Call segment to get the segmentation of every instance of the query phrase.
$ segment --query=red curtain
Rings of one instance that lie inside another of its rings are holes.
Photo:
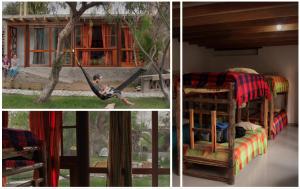
[[[91,24],[86,24],[84,25],[83,26],[83,48],[91,48],[92,42],[92,30],[93,28],[89,25]],[[84,65],[88,65],[88,64],[90,60],[90,52],[88,51],[83,51],[82,54],[82,64]]]
[[[46,145],[46,149],[48,157],[47,161],[48,181],[49,185],[54,187],[58,186],[59,171],[60,165],[59,157],[60,149],[62,122],[62,112],[57,112],[51,111],[53,112],[30,112],[30,128],[33,133],[41,140],[45,141]]]
[[[106,24],[102,24],[102,34],[103,48],[110,48],[111,46],[111,35],[112,29],[110,25]],[[105,55],[104,62],[105,65],[108,65],[112,63],[112,55],[111,51],[105,51],[104,54]]]
[[[130,28],[125,28],[123,29],[124,33],[125,41],[126,57],[126,64],[129,64],[133,62],[133,51],[130,50],[133,48],[133,38],[131,33],[129,29]]]
[[[2,126],[3,128],[7,128],[8,126],[8,111],[2,111]]]

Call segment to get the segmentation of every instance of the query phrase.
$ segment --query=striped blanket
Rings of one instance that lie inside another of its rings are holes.
[[[242,104],[260,97],[266,97],[271,100],[270,88],[262,75],[256,74],[252,74],[233,72],[223,72],[219,73],[211,72],[208,73],[196,73],[184,74],[183,79],[184,87],[201,88],[205,87],[210,88],[224,88],[228,82],[233,82],[235,85],[235,95],[236,101],[238,106],[242,106]]]
[[[35,164],[35,161],[33,160],[27,160],[23,159],[19,158],[21,159],[16,159],[12,160],[8,159],[9,160],[2,160],[2,167],[5,168],[14,168],[18,167],[27,166]]]
[[[287,113],[283,110],[278,113],[276,113],[274,114],[274,118],[273,125],[271,127],[271,134],[273,138],[283,129],[283,127],[287,126],[288,122]]]
[[[274,95],[276,95],[276,93],[288,92],[289,85],[288,81],[285,77],[272,75],[265,75],[265,78],[267,78],[268,83],[270,87],[270,88]]]
[[[13,148],[17,150],[22,150],[23,148],[24,147],[31,146],[35,146],[39,143],[38,142],[35,136],[30,131],[14,129],[3,128],[2,131],[2,148]]]
[[[265,154],[267,149],[267,136],[265,130],[262,128],[260,128],[255,131],[247,131],[245,137],[235,139],[235,148],[234,152],[235,162],[235,174],[238,174],[240,170],[241,170],[255,157],[259,155]],[[222,150],[218,151],[218,149],[224,149],[228,148],[228,143],[217,144],[217,152],[213,153],[211,152],[210,143],[202,141],[197,141],[194,149],[187,149],[183,152],[185,157],[189,157],[198,158],[196,157],[212,160],[224,161],[224,162],[228,161],[228,152]],[[201,145],[201,151],[199,149]]]

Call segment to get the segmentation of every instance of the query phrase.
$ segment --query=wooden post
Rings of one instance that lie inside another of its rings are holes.
[[[177,144],[177,165],[178,169],[177,170],[177,174],[180,175],[180,147],[181,143],[180,128],[181,128],[180,121],[180,117],[181,119],[180,114],[180,88],[179,83],[176,88],[177,93],[176,98],[176,128]]]
[[[211,111],[211,131],[212,147],[212,152],[214,153],[216,150],[216,121],[217,123],[216,118],[216,111]]]
[[[267,133],[268,134],[266,135],[270,137],[270,128],[268,126],[268,102],[267,98],[264,97],[263,99],[264,109],[264,115],[263,124],[265,129]]]
[[[76,134],[77,142],[77,156],[78,164],[77,168],[78,174],[78,186],[89,186],[89,131],[89,118],[88,114],[89,115],[87,111],[79,111],[81,112],[76,112],[76,120],[77,130]]]
[[[267,134],[269,139],[271,139],[271,129],[273,125],[274,121],[274,106],[275,108],[274,104],[275,98],[274,100],[274,95],[272,95],[272,97],[269,104],[270,104],[270,105],[269,109],[270,107],[269,115],[270,113],[270,118],[268,130],[266,130]]]
[[[249,122],[250,118],[250,116],[249,113],[250,115],[249,110],[249,105],[250,107],[249,101],[246,106],[246,121]]]
[[[25,59],[24,60],[24,67],[29,67],[30,65],[29,60],[30,62],[29,56],[30,58],[30,36],[29,29],[29,25],[26,25],[25,28],[25,34],[24,43],[25,47],[24,52]]]
[[[152,114],[152,185],[153,187],[157,187],[158,185],[158,113],[157,111],[153,111]]]
[[[239,106],[237,109],[237,122],[241,122],[242,110]]]
[[[121,42],[122,36],[122,29],[120,25],[120,22],[117,22],[117,43],[116,41],[117,45],[117,66],[121,67],[122,66],[121,63],[121,58],[122,54],[121,56],[122,40]]]
[[[229,142],[228,140],[229,152],[229,158],[228,179],[228,183],[232,185],[233,183],[234,185],[234,177],[235,163],[234,158],[235,160],[234,151],[235,133],[235,118],[236,106],[236,102],[233,98],[234,87],[233,83],[230,83],[229,89],[228,100],[230,101],[229,108],[229,123],[228,134]]]
[[[190,110],[190,117],[189,121],[190,123],[190,148],[193,149],[194,149],[194,109],[190,109],[189,112]]]

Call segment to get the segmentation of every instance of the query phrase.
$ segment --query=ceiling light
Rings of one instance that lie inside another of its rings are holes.
[[[280,24],[277,24],[276,27],[277,31],[281,31],[283,28],[284,27]]]

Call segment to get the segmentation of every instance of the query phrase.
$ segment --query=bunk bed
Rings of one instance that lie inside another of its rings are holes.
[[[47,186],[47,177],[46,158],[45,143],[42,141],[36,139],[36,138],[30,131],[13,129],[6,128],[2,128],[2,180],[5,181],[7,177],[20,174],[31,171],[35,172],[31,180],[24,181],[23,183],[15,185],[6,185],[6,183],[2,183],[2,185],[9,186],[27,187],[28,186]]]
[[[288,93],[289,85],[288,80],[284,77],[276,75],[265,75],[266,80],[270,88],[272,97],[269,104],[269,121],[269,126],[270,130],[269,134],[269,138],[274,138],[283,128],[287,126],[288,122],[287,115]],[[280,109],[276,109],[275,106],[275,101],[278,96],[279,95],[284,96],[284,107]]]
[[[267,116],[268,110],[268,101],[271,98],[269,86],[265,81],[263,76],[258,74],[250,74],[234,72],[225,72],[223,73],[197,73],[185,74],[183,79],[184,89],[183,110],[184,118],[188,118],[189,132],[189,143],[183,145],[183,173],[187,175],[226,182],[229,184],[234,184],[234,176],[252,159],[257,155],[266,153],[268,124]],[[235,124],[242,120],[242,109],[247,108],[249,101],[258,100],[262,101],[263,106],[261,114],[263,126],[255,130],[247,131],[244,136],[240,138],[236,138],[236,128]],[[223,131],[217,130],[217,124],[227,123],[227,133],[223,134],[223,138],[227,136],[226,142],[220,140],[220,135]]]

